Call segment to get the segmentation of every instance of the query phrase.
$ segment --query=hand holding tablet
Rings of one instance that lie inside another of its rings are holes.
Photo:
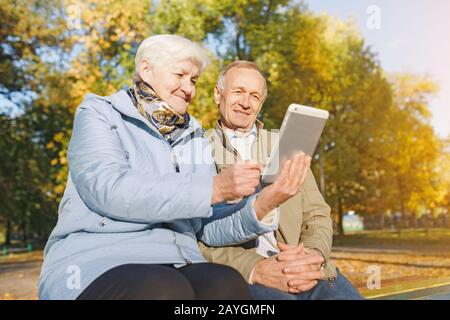
[[[260,192],[254,205],[255,211],[259,219],[261,219],[268,213],[294,196],[299,192],[309,170],[311,161],[311,157],[307,156],[302,152],[294,154],[290,159],[284,162],[278,176],[275,180],[274,183],[267,186]]]
[[[278,143],[274,146],[268,163],[263,172],[261,181],[263,185],[273,183],[278,175],[280,166],[287,160],[291,158],[295,153],[302,152],[312,158],[320,137],[329,115],[328,111],[296,104],[291,104],[286,113],[281,126]]]
[[[255,202],[254,206],[257,217],[261,219],[268,213],[298,193],[308,173],[313,155],[319,139],[329,115],[327,111],[319,109],[292,104],[289,107],[282,124],[280,131],[279,141],[272,150],[268,164],[264,170],[261,181],[264,188],[259,194]]]

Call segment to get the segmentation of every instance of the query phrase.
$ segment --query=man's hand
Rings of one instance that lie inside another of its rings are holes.
[[[292,275],[288,275],[282,272],[287,262],[278,262],[275,255],[274,257],[266,258],[261,260],[255,265],[251,279],[253,283],[258,284],[288,292],[289,290],[288,282],[293,279]]]
[[[310,290],[319,282],[317,281],[324,277],[324,273],[321,268],[321,266],[324,260],[321,254],[315,250],[306,248],[304,248],[302,243],[297,246],[278,243],[278,247],[280,248],[280,254],[277,255],[277,261],[284,263],[283,273],[289,276],[296,276],[288,281],[288,292],[295,293],[305,292]]]
[[[213,184],[212,204],[214,204],[251,195],[255,192],[260,180],[260,174],[262,169],[261,165],[256,163],[244,162],[245,163],[235,164],[227,168],[214,177]]]
[[[323,261],[322,257],[318,252],[303,247],[303,243],[297,246],[286,245],[278,242],[281,253],[275,256],[261,260],[256,264],[251,281],[255,283],[274,288],[294,294],[309,291],[318,283],[318,280],[324,277],[323,271],[320,270],[320,266]]]
[[[255,201],[254,206],[257,215],[260,220],[271,211],[298,193],[306,177],[311,161],[311,157],[307,156],[302,152],[297,154],[296,154],[290,159],[283,163],[280,173],[274,183],[264,188],[260,193]]]

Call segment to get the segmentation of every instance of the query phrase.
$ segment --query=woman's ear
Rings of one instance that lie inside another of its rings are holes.
[[[139,66],[139,75],[142,80],[147,83],[150,83],[152,78],[153,78],[153,68],[149,60],[145,59],[142,59]]]
[[[214,100],[217,105],[221,104],[220,103],[221,91],[218,87],[217,84],[214,89]]]

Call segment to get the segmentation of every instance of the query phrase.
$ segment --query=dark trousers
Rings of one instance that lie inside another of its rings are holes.
[[[223,265],[208,263],[198,263],[176,268],[171,265],[137,264],[129,264],[116,267],[104,273],[95,280],[78,296],[77,300],[152,300],[156,299],[171,300],[192,300],[196,299],[203,300],[251,300],[249,288],[242,276],[235,269]]]

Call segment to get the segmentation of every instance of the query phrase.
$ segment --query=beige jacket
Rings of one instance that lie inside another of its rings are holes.
[[[330,208],[323,199],[311,170],[310,170],[298,194],[280,206],[280,214],[279,229],[274,233],[277,241],[289,244],[295,244],[303,243],[305,247],[319,250],[325,259],[326,263],[324,272],[327,279],[332,282],[336,276],[336,268],[330,260],[333,230],[330,215]],[[265,258],[256,253],[255,241],[244,244],[217,248],[213,247],[208,247],[202,243],[199,243],[201,251],[205,258],[211,262],[228,265],[236,269],[248,280],[254,267],[258,261]],[[208,137],[212,143],[213,154],[218,172],[238,161],[240,156],[229,141],[218,121],[214,129],[207,132]],[[256,138],[251,148],[251,157],[265,166],[278,136],[277,132],[270,132],[262,128],[262,123],[257,121],[257,133]]]

